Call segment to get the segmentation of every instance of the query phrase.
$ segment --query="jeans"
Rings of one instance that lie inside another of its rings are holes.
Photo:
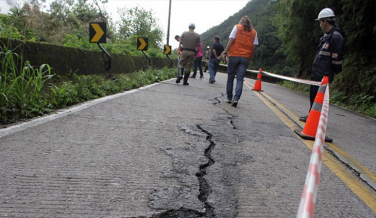
[[[200,73],[201,78],[203,76],[202,63],[202,56],[200,57],[196,57],[195,61],[194,62],[194,69],[192,77],[196,77],[197,72],[195,71],[197,71],[197,67],[199,67]]]
[[[228,76],[226,89],[227,93],[227,99],[230,100],[239,100],[242,93],[244,76],[247,68],[248,68],[250,61],[248,58],[244,57],[229,57],[228,60]],[[236,76],[237,81],[235,91],[235,96],[233,96],[233,84],[235,76],[236,74]]]
[[[218,68],[220,61],[215,58],[209,60],[209,65],[208,63],[210,77],[209,82],[215,82],[215,78]]]

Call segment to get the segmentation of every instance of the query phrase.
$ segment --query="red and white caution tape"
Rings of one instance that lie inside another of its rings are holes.
[[[308,170],[302,195],[298,211],[297,218],[313,218],[317,196],[319,182],[322,163],[322,159],[325,140],[329,109],[329,84],[327,84],[324,99],[323,106],[321,112],[319,123],[311,156]]]
[[[269,72],[263,71],[261,72],[272,77],[278,78],[295,82],[306,84],[320,86],[320,82],[315,81],[307,80],[291,77],[275,74]],[[255,73],[259,73],[259,71],[251,70],[247,70],[247,71]]]

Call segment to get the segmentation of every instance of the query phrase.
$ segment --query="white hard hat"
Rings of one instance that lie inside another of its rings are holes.
[[[325,9],[321,10],[319,14],[317,19],[315,20],[317,21],[324,18],[334,18],[335,16],[335,15],[332,9],[328,8],[323,8]]]

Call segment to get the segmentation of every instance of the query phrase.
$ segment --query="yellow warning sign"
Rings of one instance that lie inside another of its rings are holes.
[[[164,52],[163,53],[167,55],[170,55],[171,53],[171,46],[169,45],[164,45]]]
[[[138,37],[137,40],[137,50],[145,51],[148,50],[148,38]]]
[[[89,38],[91,43],[106,43],[106,23],[102,22],[90,22],[89,25],[89,32],[90,36]]]

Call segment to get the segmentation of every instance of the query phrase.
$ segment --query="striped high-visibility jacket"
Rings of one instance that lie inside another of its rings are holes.
[[[312,65],[311,74],[311,80],[317,81],[321,81],[324,76],[328,76],[330,82],[334,79],[334,74],[338,73],[342,71],[342,64],[344,56],[344,34],[342,30],[337,26],[333,26],[330,32],[324,34],[320,39],[319,46],[318,46],[316,55]]]

